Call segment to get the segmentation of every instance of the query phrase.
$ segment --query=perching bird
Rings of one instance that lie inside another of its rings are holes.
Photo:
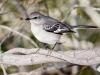
[[[58,20],[55,19],[48,16],[44,16],[44,15],[38,12],[33,12],[29,15],[29,17],[25,19],[28,20],[29,20],[31,24],[31,30],[35,37],[41,42],[49,44],[57,44],[55,43],[59,42],[60,39],[64,32],[65,33],[69,33],[69,32],[73,33],[76,32],[72,30],[75,28],[97,28],[97,26],[89,26],[83,25],[73,26],[66,24],[63,23]]]

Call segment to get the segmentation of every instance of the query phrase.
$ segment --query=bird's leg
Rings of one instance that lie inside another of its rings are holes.
[[[50,47],[48,47],[48,46],[45,42],[44,44],[43,42],[44,46],[43,48],[49,51],[48,52],[46,55],[47,56],[48,56],[50,51]]]
[[[43,43],[44,47],[42,48],[47,49],[48,47],[49,46],[45,43]],[[40,48],[35,52],[37,53],[40,49]]]
[[[48,47],[49,46],[45,43],[43,43],[44,47],[43,48],[47,50],[48,49],[49,49],[51,50],[48,50],[48,52],[46,56],[48,56],[50,53],[51,55],[51,53],[54,49],[58,42],[57,41],[51,49]],[[40,49],[40,48],[35,52],[37,53]]]
[[[49,48],[47,44],[46,43],[42,43],[44,44],[44,47],[42,48],[47,49]]]
[[[54,51],[54,49],[58,42],[56,42],[52,48],[50,49],[52,50],[49,50],[47,55],[51,54],[52,51]]]
[[[40,49],[40,48],[36,51],[37,54],[38,52]]]
[[[58,42],[56,42],[52,48],[53,51]]]

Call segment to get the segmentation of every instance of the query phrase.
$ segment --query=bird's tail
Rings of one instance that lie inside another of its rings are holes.
[[[96,26],[89,26],[83,25],[79,25],[77,26],[72,26],[72,29],[77,28],[83,28],[81,29],[86,28],[99,28]]]

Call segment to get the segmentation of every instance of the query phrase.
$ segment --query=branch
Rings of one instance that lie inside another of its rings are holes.
[[[7,0],[5,0],[1,7],[0,8],[0,12],[1,10],[7,2]]]
[[[49,11],[47,1],[48,0],[44,0],[44,4],[46,9],[47,14],[49,17]]]
[[[0,64],[0,66],[2,69],[4,75],[8,75],[7,74],[6,70],[3,64]]]
[[[84,9],[88,8],[96,11],[100,11],[100,8],[96,8],[88,5],[75,5],[71,8],[70,8],[69,12],[68,10],[67,16],[65,16],[62,20],[63,23],[68,17],[73,10],[79,8],[84,8]]]
[[[48,52],[48,50],[42,49],[39,50],[37,54],[36,51],[39,49],[37,48],[31,49],[19,48],[15,48],[13,49],[12,49],[4,53],[0,54],[0,64],[16,65],[29,65],[38,64],[52,62],[59,62],[63,61],[67,62],[65,61],[72,63],[82,65],[91,65],[98,64],[100,61],[100,56],[99,58],[100,52],[100,48],[91,49],[87,50],[78,50],[62,51],[58,52],[52,51],[52,53],[50,55],[46,56]]]
[[[98,11],[100,11],[100,8],[96,8],[91,6],[81,5],[76,5],[72,8],[76,9],[74,8],[88,8]]]
[[[88,8],[93,10],[100,11],[100,8],[96,8],[91,6],[83,5],[74,5],[68,12],[68,16],[70,14],[73,9],[82,8]]]
[[[23,15],[23,18],[27,18],[28,16],[27,12],[24,6],[17,1],[19,0],[12,0],[10,1],[14,4],[12,5],[19,6],[17,7],[19,12]]]
[[[2,28],[10,31],[17,34],[17,35],[21,35],[19,36],[23,37],[28,40],[36,47],[38,47],[38,46],[32,39],[25,35],[13,29],[12,29],[9,27],[2,25],[0,25],[0,28]]]
[[[10,75],[43,75],[41,74],[45,71],[41,68],[37,68],[39,69],[33,70],[30,72],[22,72],[9,74]]]

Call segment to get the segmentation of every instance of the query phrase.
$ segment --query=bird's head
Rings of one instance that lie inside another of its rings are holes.
[[[42,24],[44,15],[40,14],[42,13],[36,12],[32,12],[29,16],[29,17],[24,20],[29,20],[31,24],[34,24],[38,25]]]

